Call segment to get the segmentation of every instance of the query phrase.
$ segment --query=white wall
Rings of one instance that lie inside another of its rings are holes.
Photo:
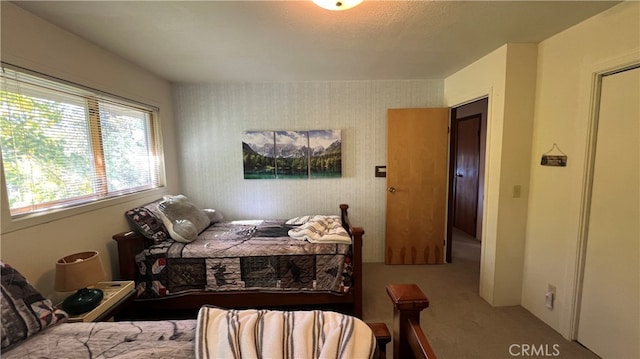
[[[178,179],[176,172],[175,140],[173,134],[173,114],[170,84],[148,72],[111,54],[96,46],[37,17],[6,1],[1,1],[1,61],[12,64],[159,107],[165,152],[167,175],[167,189],[149,192],[146,196],[131,196],[124,200],[108,201],[59,215],[55,218],[48,218],[44,222],[41,217],[29,222],[11,222],[7,203],[3,198],[1,238],[1,259],[19,270],[45,295],[56,301],[66,294],[53,292],[53,279],[56,260],[66,255],[83,250],[99,250],[103,256],[103,263],[109,277],[117,271],[117,253],[111,237],[116,232],[129,230],[124,215],[124,210],[160,197],[164,192],[178,192]],[[1,197],[6,199],[5,189],[3,185]]]
[[[579,234],[588,131],[592,102],[592,79],[594,73],[635,61],[640,63],[640,3],[633,1],[620,4],[542,42],[538,51],[538,71],[531,166],[531,174],[525,260],[522,297],[522,305],[566,337],[571,338],[572,303],[573,299],[579,248]],[[539,166],[540,156],[551,148],[554,142],[568,155],[568,162],[565,168]],[[553,311],[544,307],[544,293],[549,283],[557,287],[557,297]]]
[[[415,107],[443,107],[443,80],[422,81],[350,81],[189,85],[184,83],[175,87],[175,102],[180,161],[179,167],[184,192],[202,207],[211,207],[221,211],[228,218],[283,218],[312,213],[339,213],[338,203],[350,204],[352,224],[363,227],[365,231],[363,258],[365,262],[380,262],[384,260],[385,178],[374,178],[374,167],[386,163],[386,112],[388,108]],[[342,153],[343,173],[340,179],[272,180],[243,180],[241,133],[248,130],[308,130],[312,129],[342,129]]]
[[[522,266],[524,255],[524,239],[526,224],[528,178],[535,84],[536,44],[507,44],[445,79],[445,101],[448,106],[455,106],[483,96],[489,96],[489,108],[487,126],[487,144],[485,174],[485,192],[481,258],[480,295],[492,305],[520,305]],[[521,185],[522,193],[521,198],[512,198],[514,185]]]

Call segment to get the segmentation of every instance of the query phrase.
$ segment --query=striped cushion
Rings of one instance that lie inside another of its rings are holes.
[[[371,358],[375,355],[376,341],[370,327],[358,318],[333,312],[316,310],[308,311],[240,310],[227,310],[210,306],[204,306],[199,311],[196,328],[196,358],[324,358],[343,358],[347,359],[358,358]]]

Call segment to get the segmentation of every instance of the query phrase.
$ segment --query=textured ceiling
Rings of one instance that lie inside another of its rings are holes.
[[[612,1],[379,1],[365,0],[359,7],[341,12],[333,12],[319,8],[309,1],[17,1],[17,5],[171,81],[178,82],[231,82],[331,80],[438,79],[444,78],[506,43],[538,42],[616,4]]]

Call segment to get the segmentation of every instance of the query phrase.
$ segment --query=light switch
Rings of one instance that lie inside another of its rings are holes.
[[[375,166],[375,177],[386,177],[386,166]]]
[[[515,198],[520,198],[521,196],[521,185],[515,185],[513,188],[513,193],[512,197]]]

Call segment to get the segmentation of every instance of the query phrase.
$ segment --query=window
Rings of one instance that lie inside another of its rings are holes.
[[[91,202],[160,187],[160,161],[156,127],[156,109],[61,81],[3,67],[0,81],[0,143],[7,195],[12,218]]]

